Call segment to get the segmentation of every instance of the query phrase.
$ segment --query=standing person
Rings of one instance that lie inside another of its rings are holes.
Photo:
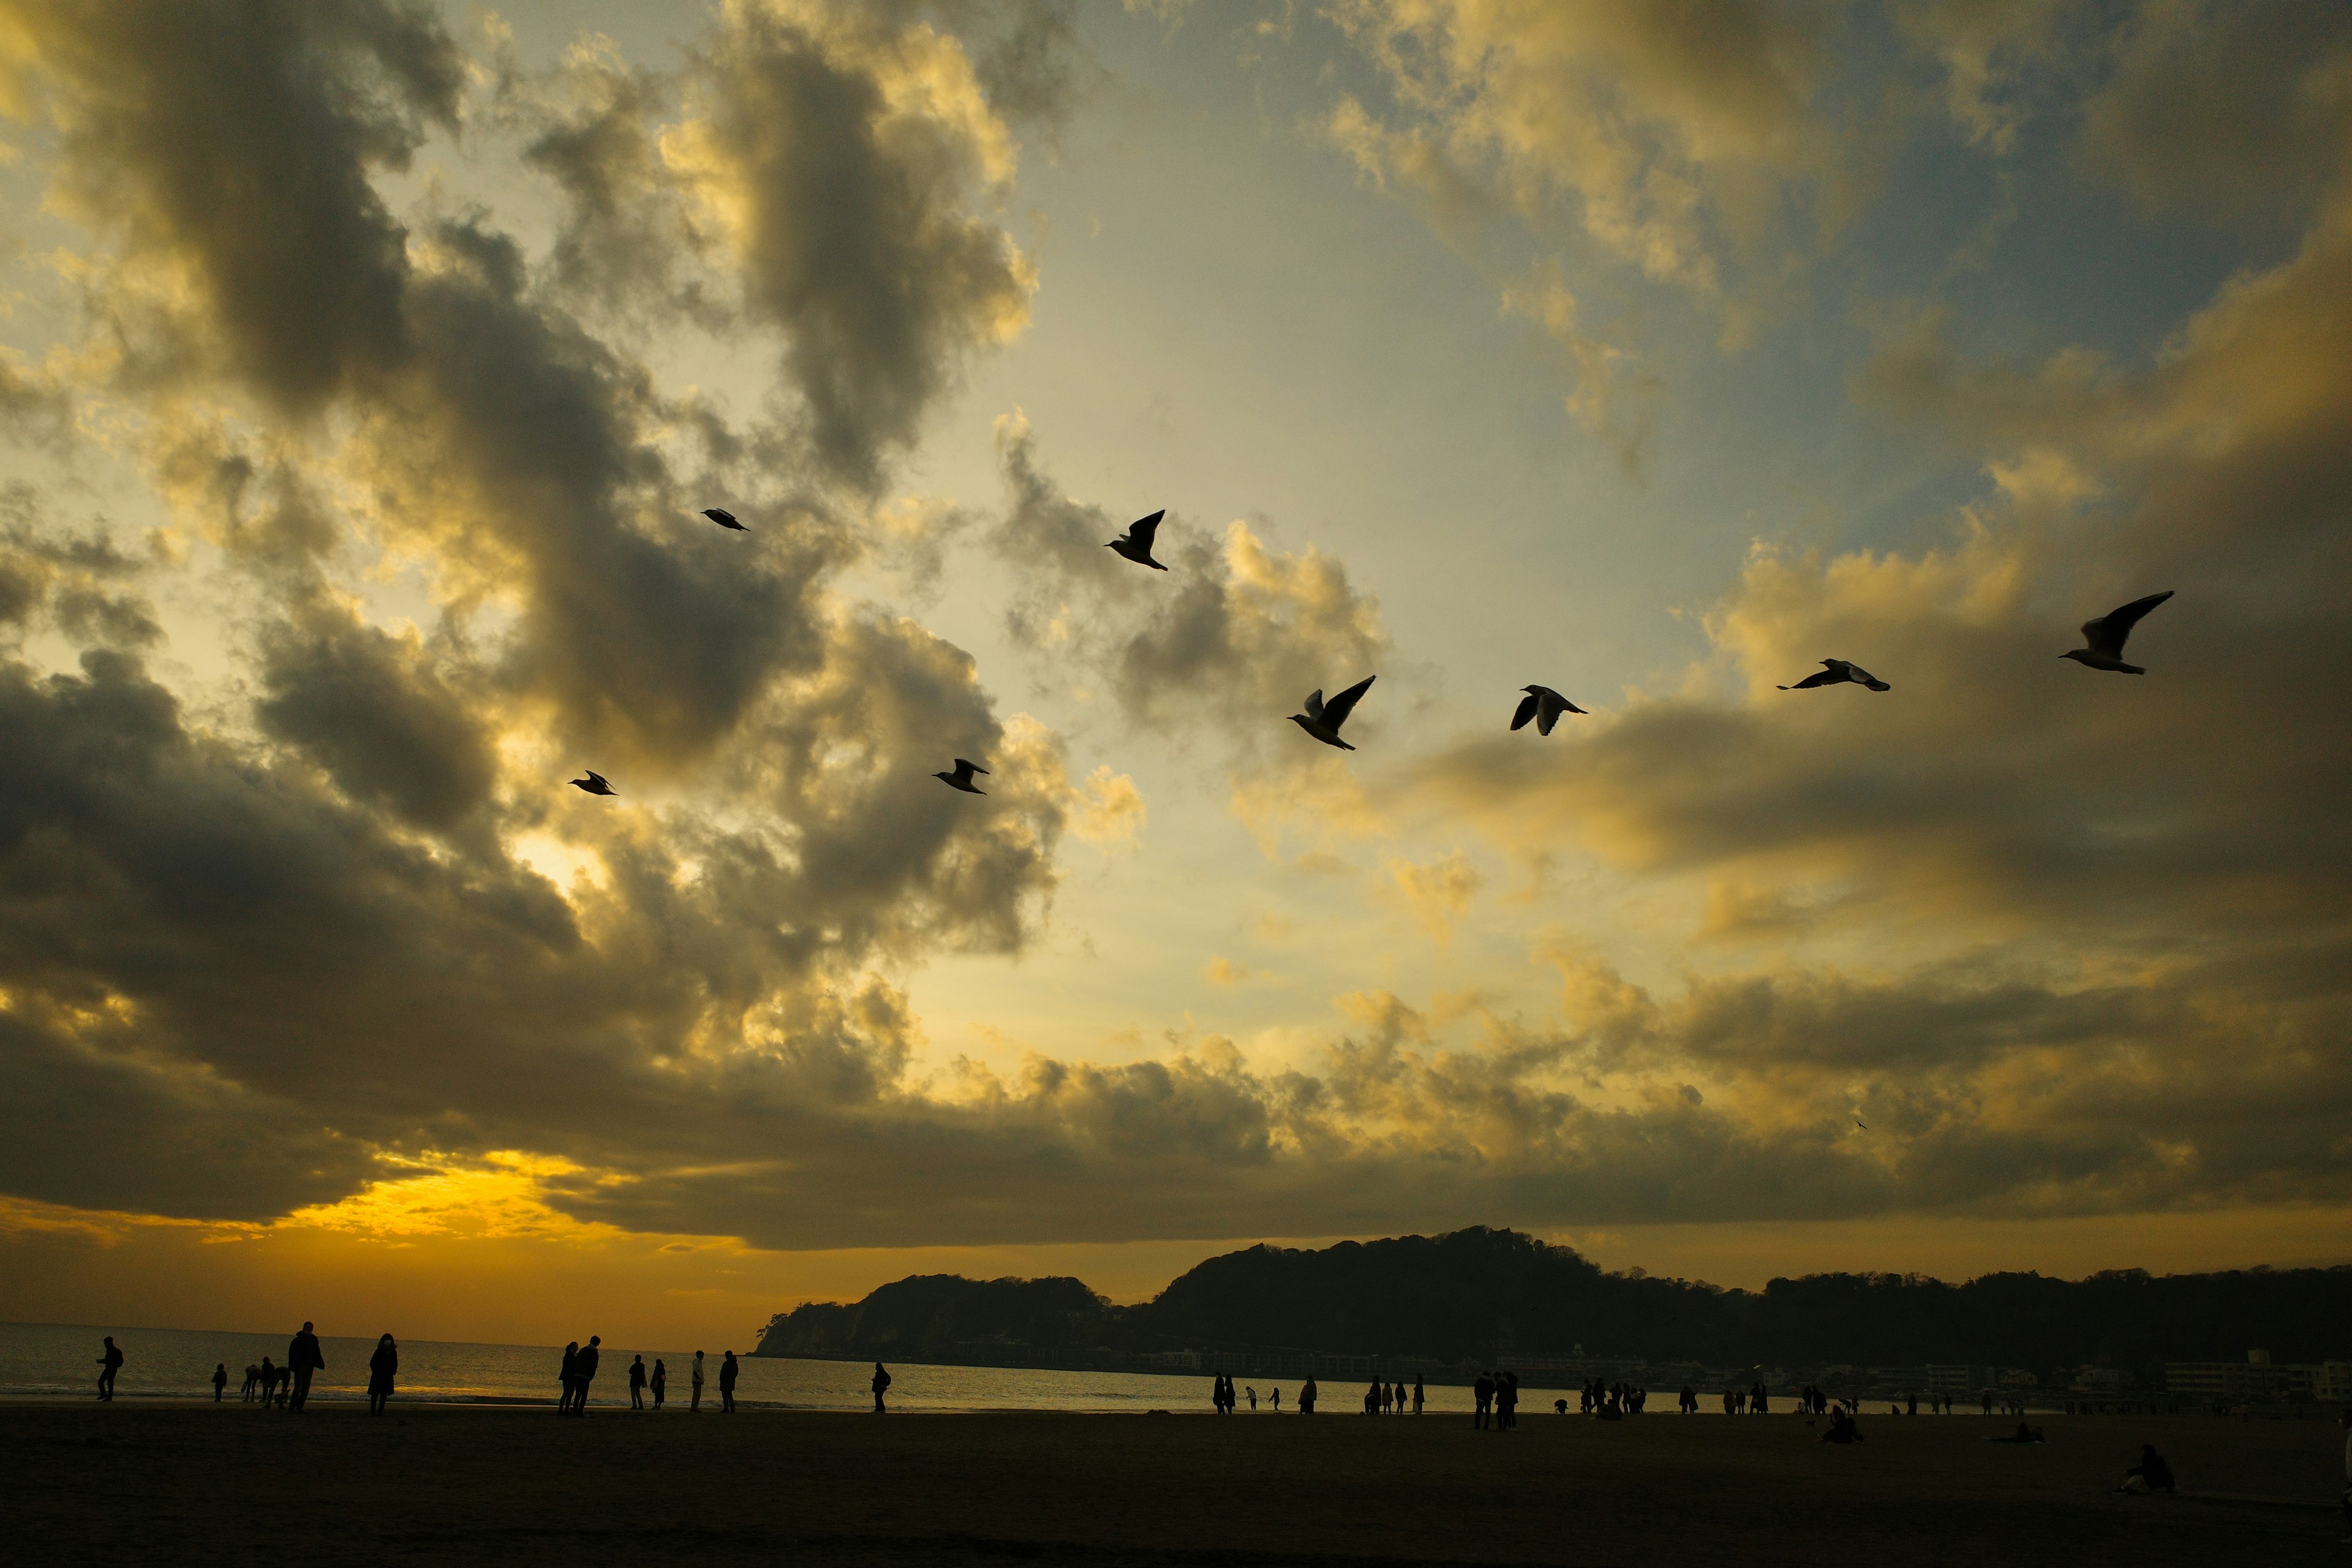
[[[1412,1392],[1412,1412],[1417,1415],[1423,1413],[1424,1403],[1424,1390],[1423,1375],[1417,1372]]]
[[[1281,1406],[1281,1394],[1277,1384],[1271,1389],[1270,1402],[1272,1413],[1278,1414]],[[2347,1442],[2347,1464],[2352,1464],[2352,1442]]]
[[[278,1384],[278,1369],[266,1354],[262,1359],[258,1370],[260,1400],[266,1410],[271,1405]]]
[[[1491,1373],[1482,1371],[1474,1384],[1474,1429],[1486,1429],[1496,1388]]]
[[[97,1363],[101,1368],[98,1380],[98,1400],[110,1403],[113,1396],[115,1379],[125,1360],[124,1354],[116,1345],[111,1336],[103,1336],[103,1353]]]
[[[1250,1409],[1255,1413],[1257,1407],[1258,1397],[1254,1385],[1244,1385]]]
[[[1318,1393],[1317,1384],[1310,1373],[1306,1379],[1297,1395],[1298,1413],[1310,1416],[1314,1412]]]
[[[592,1334],[587,1345],[580,1351],[573,1363],[575,1393],[572,1409],[573,1415],[583,1415],[593,1379],[597,1373],[600,1358],[601,1337]]]
[[[326,1366],[311,1321],[305,1321],[301,1329],[289,1342],[289,1366],[291,1375],[291,1391],[288,1407],[291,1413],[303,1413],[314,1373]]]
[[[885,1394],[893,1379],[878,1360],[875,1364],[871,1385],[874,1401],[874,1414],[886,1414]]]
[[[647,1373],[640,1352],[634,1357],[628,1374],[628,1384],[632,1409],[645,1409],[644,1393],[647,1379]]]
[[[393,1393],[398,1364],[397,1348],[394,1336],[387,1331],[382,1334],[369,1362],[370,1375],[367,1391],[371,1415],[382,1415]]]
[[[217,1403],[222,1402],[228,1379],[225,1363],[217,1363],[212,1381],[215,1401]]]
[[[663,1360],[656,1358],[648,1384],[652,1394],[654,1410],[657,1412],[662,1409],[666,1395],[667,1379],[666,1365]]]
[[[690,1373],[690,1413],[698,1413],[700,1400],[705,1381],[704,1371],[705,1352],[698,1349],[694,1353]]]
[[[563,1350],[559,1377],[560,1386],[559,1415],[568,1415],[571,1411],[576,1388],[575,1368],[580,1350],[577,1341],[569,1342]]]
[[[1496,1426],[1497,1430],[1511,1430],[1516,1428],[1516,1415],[1518,1384],[1516,1373],[1507,1370],[1498,1374],[1496,1390]]]
[[[734,1352],[729,1350],[724,1352],[719,1380],[722,1413],[734,1413],[734,1393],[739,1374],[739,1364]]]

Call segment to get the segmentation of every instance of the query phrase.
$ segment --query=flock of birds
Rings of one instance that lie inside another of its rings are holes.
[[[2168,589],[2133,601],[2082,625],[2085,646],[2059,655],[2095,670],[2135,675],[2146,674],[2145,668],[2123,660],[2126,641],[2139,620],[2173,595]],[[1327,700],[1319,688],[1307,698],[1303,711],[1288,718],[1319,742],[1348,752],[1357,749],[1341,736],[1342,726],[1378,677],[1370,676]],[[1548,686],[1526,685],[1509,727],[1515,732],[1533,721],[1540,735],[1549,736],[1562,714],[1587,712]],[[1139,520],[1105,546],[1129,562],[1158,571],[1169,570],[1151,554],[1158,529],[1165,514],[1164,508]],[[1779,690],[1801,690],[1850,683],[1881,693],[1892,686],[1848,659],[1825,658],[1821,669]],[[950,787],[967,794],[985,795],[973,782],[974,775],[988,776],[988,769],[970,760],[956,757],[953,769],[932,774]],[[618,795],[600,773],[587,769],[584,777],[569,782],[587,794],[607,796]],[[725,509],[710,508],[700,514],[723,529],[747,532],[745,525]]]

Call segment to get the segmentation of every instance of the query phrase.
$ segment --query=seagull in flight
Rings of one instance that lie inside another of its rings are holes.
[[[2174,595],[2168,590],[2142,597],[2084,624],[2081,629],[2087,647],[2060,655],[2094,669],[2137,675],[2147,673],[2144,668],[2125,662],[2121,656],[2126,639],[2138,621]]]
[[[1867,1124],[1857,1118],[1856,1122],[1858,1128],[1867,1131]]]
[[[1510,727],[1514,732],[1534,721],[1541,735],[1549,736],[1562,713],[1587,713],[1557,692],[1542,685],[1529,685],[1521,689],[1527,694],[1517,708]]]
[[[984,795],[987,792],[980,791],[972,782],[973,774],[987,775],[988,770],[966,759],[956,758],[954,771],[950,773],[943,771],[932,774],[952,788],[967,793]]]
[[[718,508],[703,509],[701,514],[722,528],[739,531],[747,531],[746,526],[740,522],[730,511]]]
[[[1781,690],[1806,689],[1849,682],[1865,685],[1870,690],[1882,692],[1890,689],[1890,686],[1852,662],[1837,658],[1825,658],[1821,661],[1824,668],[1791,685],[1779,687]]]
[[[1306,712],[1288,716],[1310,735],[1328,745],[1350,752],[1357,749],[1340,738],[1339,731],[1356,705],[1377,677],[1368,677],[1358,684],[1340,692],[1327,704],[1319,689],[1306,700]]]
[[[1108,542],[1107,546],[1124,558],[1156,570],[1166,571],[1166,567],[1153,559],[1151,552],[1157,529],[1164,516],[1164,508],[1133,522],[1122,536]]]
[[[572,785],[593,795],[604,796],[614,796],[617,794],[602,775],[592,770],[585,770],[585,777],[570,781]]]

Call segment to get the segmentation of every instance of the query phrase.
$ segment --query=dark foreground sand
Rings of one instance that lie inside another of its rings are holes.
[[[299,1418],[239,1407],[118,1404],[0,1406],[0,1476],[6,1476],[12,1561],[47,1563],[601,1563],[645,1558],[705,1563],[1230,1563],[1362,1560],[1656,1563],[2242,1563],[2352,1562],[2336,1508],[2343,1434],[2330,1422],[2240,1422],[2213,1418],[2048,1420],[2048,1446],[2013,1448],[1981,1440],[2001,1424],[1977,1417],[1865,1418],[1863,1447],[1832,1447],[1800,1418],[1649,1415],[1613,1426],[1535,1411],[1515,1435],[1488,1436],[1453,1417],[1129,1415],[596,1413],[567,1421],[546,1410],[413,1407],[373,1420],[357,1407],[316,1407]],[[2122,1497],[2108,1491],[2145,1439],[2157,1442],[2190,1489],[2238,1499]]]

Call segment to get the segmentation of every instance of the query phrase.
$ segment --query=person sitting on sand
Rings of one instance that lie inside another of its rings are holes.
[[[2127,1469],[2119,1491],[2142,1494],[2155,1492],[2172,1493],[2176,1489],[2175,1479],[2169,1466],[2151,1445],[2143,1444],[2139,1464]]]
[[[2013,1433],[1986,1439],[1991,1442],[2023,1445],[2040,1443],[2044,1440],[2042,1430],[2021,1421]]]
[[[1864,1438],[1853,1415],[1840,1409],[1832,1415],[1829,1429],[1822,1434],[1821,1441],[1847,1445],[1862,1441]]]
[[[734,1352],[729,1350],[724,1352],[719,1380],[722,1413],[734,1414],[734,1392],[740,1371]],[[887,1384],[888,1378],[877,1363],[877,1382],[875,1392],[877,1412],[881,1410],[881,1391]]]
[[[215,1404],[222,1401],[228,1380],[225,1363],[217,1363],[212,1381]]]
[[[885,1394],[894,1380],[878,1360],[875,1364],[870,1385],[874,1402],[874,1414],[886,1414]],[[731,1362],[732,1354],[730,1351],[729,1356]]]
[[[103,1337],[103,1352],[97,1363],[101,1367],[97,1384],[97,1398],[102,1402],[110,1402],[113,1396],[115,1381],[126,1357],[109,1334]]]
[[[663,1406],[666,1393],[667,1380],[666,1364],[661,1359],[657,1358],[649,1379],[649,1386],[652,1395],[654,1411],[658,1412]]]

